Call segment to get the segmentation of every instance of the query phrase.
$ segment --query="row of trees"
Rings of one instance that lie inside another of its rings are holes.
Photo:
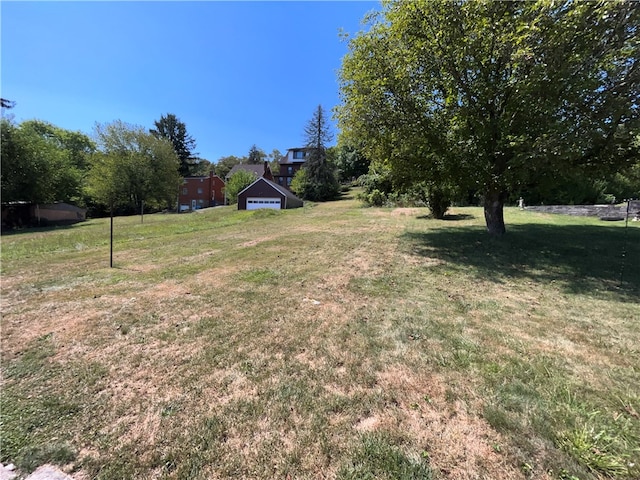
[[[599,179],[613,180],[617,172],[627,179],[637,176],[640,147],[640,44],[636,41],[640,24],[640,10],[631,2],[461,2],[419,0],[385,2],[381,13],[372,20],[369,30],[351,39],[340,73],[342,103],[336,110],[343,142],[358,146],[373,161],[372,172],[388,177],[396,190],[409,189],[420,185],[433,205],[447,204],[451,196],[482,196],[488,233],[501,236],[505,231],[503,207],[510,194],[547,195],[570,183],[593,184]]]
[[[259,164],[269,160],[273,171],[277,171],[282,155],[276,148],[268,155],[254,144],[245,157],[222,157],[216,165],[197,157],[194,151],[196,144],[192,136],[187,133],[186,125],[173,114],[166,114],[154,123],[154,128],[148,129],[120,121],[104,124],[96,124],[91,137],[79,132],[69,131],[40,120],[25,121],[18,125],[3,117],[1,121],[2,145],[1,185],[3,202],[23,201],[37,203],[63,201],[89,207],[94,215],[105,214],[112,206],[120,213],[133,213],[144,206],[153,210],[173,208],[182,176],[205,174],[214,170],[222,179],[235,164]],[[312,151],[305,168],[295,180],[296,192],[308,200],[323,200],[334,198],[338,191],[336,172],[354,178],[367,169],[354,149],[325,146],[332,139],[327,117],[320,105],[305,130],[305,143]],[[230,180],[227,190],[233,202],[234,191],[239,191],[254,179],[251,175],[241,175]],[[13,105],[7,101],[3,105],[9,108]]]
[[[131,211],[144,204],[153,209],[173,207],[182,172],[188,174],[193,164],[195,141],[187,134],[185,125],[170,113],[154,123],[156,128],[151,130],[117,121],[107,124],[96,124],[92,138],[80,132],[69,131],[40,120],[25,121],[18,125],[3,116],[1,127],[1,185],[3,202],[23,201],[37,203],[64,201],[90,207],[96,212],[104,211],[104,207],[116,206],[122,211]]]
[[[63,201],[90,208],[92,214],[103,214],[112,206],[120,213],[132,213],[144,206],[152,210],[173,208],[181,178],[190,175],[206,175],[212,170],[222,177],[237,163],[259,164],[266,160],[276,164],[282,155],[275,149],[269,156],[254,144],[246,157],[224,157],[216,166],[195,154],[196,141],[187,131],[186,125],[172,113],[160,117],[151,129],[118,121],[106,124],[96,124],[92,135],[66,130],[44,121],[32,120],[16,124],[8,117],[1,118],[1,193],[3,202],[24,202],[43,203]],[[3,99],[3,108],[13,108],[13,102]]]

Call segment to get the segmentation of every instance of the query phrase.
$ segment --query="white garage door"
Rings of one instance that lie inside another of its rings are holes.
[[[253,210],[265,208],[270,209],[281,209],[281,198],[268,198],[248,197],[247,200],[246,210]]]

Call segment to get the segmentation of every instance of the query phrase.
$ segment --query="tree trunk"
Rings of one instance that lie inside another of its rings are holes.
[[[484,212],[487,229],[490,235],[497,236],[503,236],[506,232],[503,213],[504,199],[505,197],[504,193],[496,191],[486,192],[484,198]]]

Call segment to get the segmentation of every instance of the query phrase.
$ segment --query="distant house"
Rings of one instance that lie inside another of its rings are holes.
[[[292,148],[288,149],[287,154],[279,160],[280,169],[274,180],[277,184],[286,188],[290,189],[291,182],[295,174],[304,164],[308,156],[311,149],[309,148],[299,147],[301,148]]]
[[[26,202],[14,202],[2,205],[2,229],[9,229],[19,227],[33,226],[66,225],[76,223],[86,220],[86,209],[62,202],[49,204],[34,204]]]
[[[223,180],[212,172],[207,176],[199,176],[185,177],[179,191],[178,202],[180,212],[197,210],[218,205],[224,205],[224,188],[225,184]]]
[[[238,210],[255,210],[263,208],[272,209],[286,209],[302,207],[304,202],[297,197],[289,190],[273,181],[273,176],[267,162],[265,162],[263,176],[259,178],[243,190],[238,195]]]
[[[255,175],[256,179],[263,175],[264,169],[263,164],[239,164],[233,166],[231,170],[229,171],[225,177],[225,181],[229,180],[233,174],[240,170],[247,171]]]

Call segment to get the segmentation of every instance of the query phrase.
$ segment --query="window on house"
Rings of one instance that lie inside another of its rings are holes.
[[[293,173],[293,168],[292,166],[288,166],[287,169],[287,173],[288,175],[292,175]]]
[[[293,158],[296,159],[303,159],[305,155],[304,156],[304,151],[300,150],[297,150],[293,152]]]
[[[182,189],[182,193],[183,195],[187,195],[188,194],[188,190],[186,187]]]
[[[283,177],[279,177],[278,180],[279,185],[283,185],[284,180]]]
[[[202,188],[198,188],[197,191],[198,194],[202,194],[203,193],[203,189]]]
[[[287,186],[290,186],[291,185],[292,177],[287,177]]]

